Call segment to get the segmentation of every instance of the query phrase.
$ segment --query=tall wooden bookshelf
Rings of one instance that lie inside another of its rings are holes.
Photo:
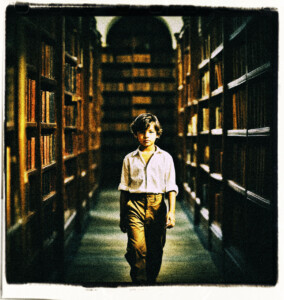
[[[230,283],[244,283],[275,284],[277,275],[277,183],[276,165],[277,133],[276,118],[277,108],[277,14],[270,11],[218,11],[202,15],[184,17],[184,26],[177,38],[178,43],[177,54],[178,89],[177,93],[178,111],[179,164],[181,168],[184,201],[187,205],[201,239],[211,252],[224,273],[224,278]]]
[[[5,148],[6,156],[6,274],[8,282],[18,282],[49,281],[56,280],[53,275],[62,276],[65,254],[74,233],[81,231],[86,223],[89,208],[100,181],[99,167],[100,163],[100,134],[101,102],[100,83],[98,73],[100,61],[100,36],[96,30],[95,19],[90,17],[61,16],[34,12],[24,15],[16,12],[13,6],[7,8],[6,75]]]
[[[103,50],[102,62],[103,90],[104,103],[103,108],[104,112],[103,125],[103,143],[104,154],[103,158],[105,169],[105,181],[117,185],[119,181],[123,157],[138,146],[137,142],[131,135],[129,125],[139,114],[149,112],[158,116],[165,133],[158,142],[159,146],[173,154],[175,148],[172,141],[175,133],[175,84],[174,52],[171,45],[171,39],[163,23],[154,17],[132,17],[128,16],[117,21],[109,31],[107,39],[108,45]],[[144,28],[138,24],[145,24]],[[156,36],[159,31],[161,36]]]

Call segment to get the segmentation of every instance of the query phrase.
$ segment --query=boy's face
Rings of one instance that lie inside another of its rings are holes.
[[[140,144],[141,145],[146,148],[150,147],[154,145],[156,140],[158,137],[155,127],[155,123],[153,122],[151,122],[149,127],[144,131],[138,131],[137,134],[137,138]]]

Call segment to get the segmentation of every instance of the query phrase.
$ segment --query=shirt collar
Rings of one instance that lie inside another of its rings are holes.
[[[140,152],[139,147],[133,152],[132,156],[140,155],[139,154],[139,150]],[[161,153],[162,152],[160,148],[156,145],[155,144],[156,149],[154,153]]]

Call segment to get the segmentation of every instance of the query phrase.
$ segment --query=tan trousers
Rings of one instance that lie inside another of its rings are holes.
[[[154,283],[160,270],[162,260],[163,250],[165,243],[166,231],[165,227],[166,223],[166,216],[167,210],[163,194],[129,194],[129,198],[126,209],[127,210],[128,230],[127,228],[128,237],[127,252],[125,256],[131,267],[130,275],[134,283]]]

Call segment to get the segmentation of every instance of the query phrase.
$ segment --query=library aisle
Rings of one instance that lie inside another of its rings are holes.
[[[66,270],[65,283],[88,286],[108,286],[127,285],[132,283],[129,274],[130,269],[124,257],[127,240],[126,234],[122,233],[119,228],[119,192],[112,189],[105,189],[99,194],[97,204],[90,212],[90,221],[77,249],[66,258]],[[205,250],[195,232],[192,224],[178,201],[176,215],[177,222],[175,228],[167,231],[167,238],[161,270],[156,284],[199,284],[203,283],[214,284],[222,283],[222,279],[207,250]]]

